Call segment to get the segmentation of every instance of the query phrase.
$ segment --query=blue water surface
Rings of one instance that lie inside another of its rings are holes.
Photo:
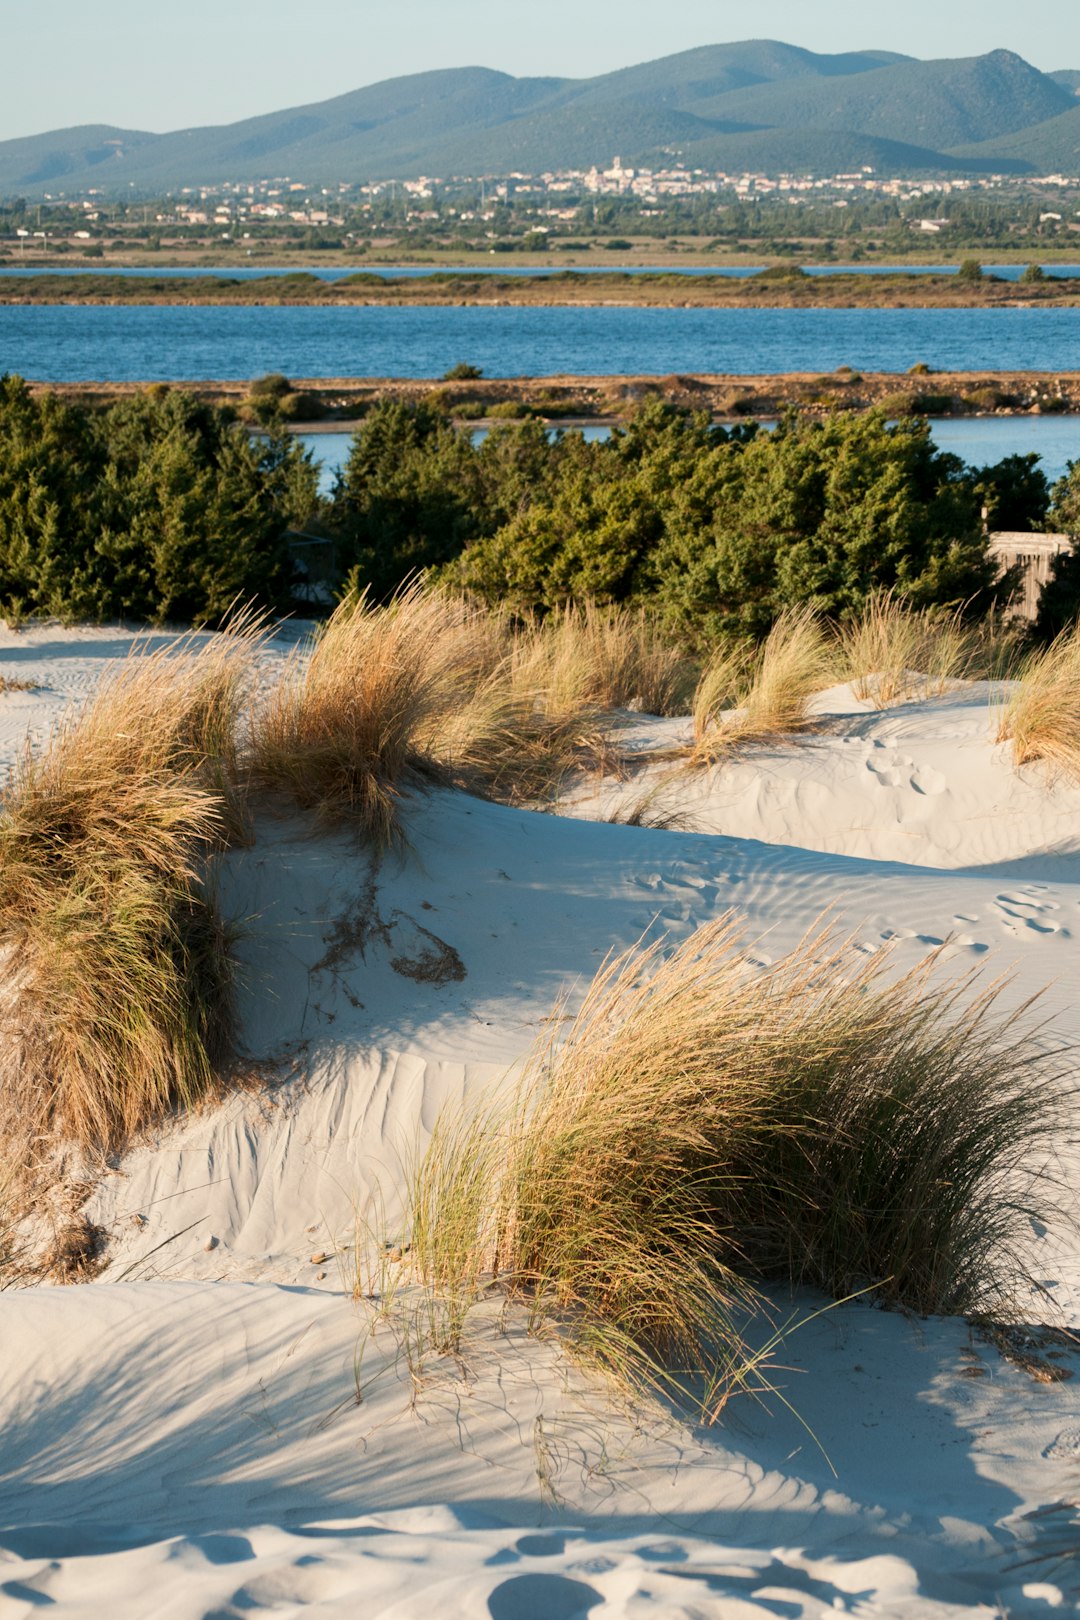
[[[974,466],[990,465],[1010,455],[1033,453],[1039,455],[1041,468],[1052,483],[1065,474],[1070,461],[1080,460],[1080,417],[1045,417],[957,418],[931,419],[931,429],[935,444]],[[351,430],[296,435],[319,465],[321,491],[329,493],[348,456],[353,434]],[[604,438],[610,432],[606,427],[588,426],[581,430],[586,438]]]
[[[277,370],[291,377],[437,378],[457,362],[468,361],[492,377],[696,373],[770,374],[832,371],[844,364],[862,370],[903,372],[919,361],[945,371],[1080,371],[1080,308],[928,309],[720,309],[545,307],[284,307],[7,305],[0,308],[0,369],[43,381],[244,380]]]

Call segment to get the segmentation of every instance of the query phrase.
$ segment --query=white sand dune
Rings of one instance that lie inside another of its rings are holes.
[[[819,1298],[770,1296],[778,1323],[800,1323],[780,1353],[775,1397],[736,1400],[708,1432],[657,1418],[636,1427],[544,1345],[481,1315],[466,1367],[440,1362],[414,1401],[398,1337],[351,1301],[350,1241],[359,1209],[393,1232],[401,1170],[447,1104],[499,1084],[529,1047],[561,992],[583,988],[609,950],[661,932],[676,940],[734,907],[760,960],[781,956],[828,907],[862,952],[891,947],[900,966],[942,944],[956,965],[1011,972],[1015,1002],[1044,987],[1060,1038],[1080,1034],[1080,792],[1030,769],[1019,776],[992,739],[989,689],[971,689],[878,714],[839,691],[822,697],[823,729],[812,738],[673,782],[665,765],[539,816],[439,791],[413,801],[406,816],[411,850],[375,865],[345,837],[315,838],[297,822],[265,822],[255,846],[219,863],[225,909],[246,919],[243,1036],[269,1083],[165,1129],[98,1184],[87,1210],[109,1233],[109,1265],[95,1284],[0,1294],[0,1616],[211,1617],[296,1614],[378,1617],[640,1617],[1041,1615],[1071,1611],[1080,1569],[1050,1556],[1059,1539],[1080,1540],[1070,1501],[1080,1490],[1080,1394],[1075,1380],[1041,1384],[956,1320],[910,1321],[857,1302],[818,1314]],[[42,692],[0,694],[0,754],[12,759],[30,725],[38,735],[130,640],[120,632],[33,630],[0,641],[0,673],[41,683]],[[1033,1320],[1080,1324],[1080,1246],[1068,1232],[1032,1225]],[[589,819],[629,806],[651,787],[688,825],[668,831]],[[641,743],[670,740],[676,723],[637,720]],[[1075,1181],[1076,1143],[1061,1142],[1062,1173]],[[1052,1351],[1065,1373],[1080,1367],[1068,1349]]]

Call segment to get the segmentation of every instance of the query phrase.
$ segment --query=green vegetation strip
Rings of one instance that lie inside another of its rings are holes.
[[[1017,283],[985,274],[834,274],[810,277],[797,266],[781,265],[748,277],[619,271],[585,274],[570,270],[548,275],[520,276],[435,271],[422,277],[382,276],[365,271],[330,281],[304,271],[255,277],[52,274],[18,277],[0,275],[0,303],[84,304],[217,305],[419,304],[622,305],[697,307],[986,307],[1021,304],[1074,305],[1080,301],[1080,278],[1033,276]]]

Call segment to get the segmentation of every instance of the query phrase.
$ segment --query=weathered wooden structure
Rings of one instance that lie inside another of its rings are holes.
[[[1021,592],[1012,606],[1012,614],[1030,621],[1035,619],[1042,590],[1049,579],[1054,559],[1061,553],[1073,549],[1073,539],[1068,534],[1000,531],[990,533],[990,553],[999,560],[1002,572],[1019,565],[1023,568]]]

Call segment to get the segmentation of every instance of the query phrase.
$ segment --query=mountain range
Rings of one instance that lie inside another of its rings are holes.
[[[287,177],[310,185],[429,175],[444,178],[608,165],[616,154],[627,164],[681,163],[709,170],[832,174],[869,165],[881,174],[1080,173],[1080,70],[1043,73],[1012,52],[1001,50],[970,58],[925,61],[878,50],[826,56],[772,40],[702,47],[590,79],[519,78],[476,66],[398,77],[322,102],[227,124],[155,134],[98,124],[0,142],[0,195],[137,191],[146,195],[181,186]]]

